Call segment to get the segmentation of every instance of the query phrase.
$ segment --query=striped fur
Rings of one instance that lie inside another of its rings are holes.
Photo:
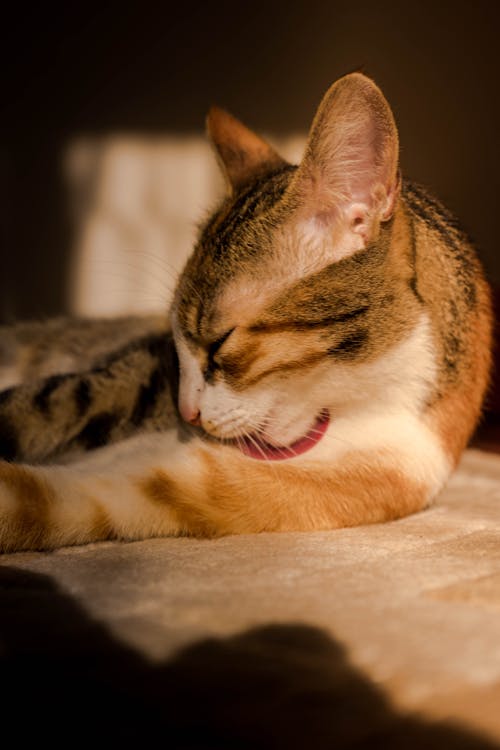
[[[134,328],[104,355],[102,350],[54,371],[53,347],[42,345],[48,369],[37,355],[41,372],[50,376],[33,381],[33,366],[24,372],[24,384],[0,393],[0,451],[9,462],[0,463],[0,549],[49,548],[104,539],[135,539],[167,534],[209,536],[267,531],[325,529],[391,520],[422,509],[437,496],[476,425],[489,376],[491,340],[490,294],[474,250],[451,214],[422,187],[400,180],[397,166],[398,138],[392,114],[378,87],[357,73],[335,83],[327,93],[314,120],[304,160],[297,168],[287,164],[261,139],[221,110],[212,110],[207,125],[228,182],[228,196],[201,229],[199,239],[179,281],[170,315],[172,333],[159,321]],[[320,440],[312,427],[327,412],[330,419]],[[8,331],[3,349],[21,351],[14,332]],[[286,460],[258,460],[259,451],[265,456],[284,454]],[[55,346],[59,359],[65,347]],[[242,449],[253,444],[254,454]]]
[[[94,366],[79,373],[72,372],[32,381],[0,393],[0,452],[5,459],[35,463],[64,460],[70,456],[119,441],[140,431],[163,430],[177,423],[175,408],[177,380],[177,361],[171,337],[168,333],[153,333],[147,336],[135,339],[111,354],[97,360]]]
[[[20,322],[13,326],[0,325],[0,391],[14,387],[19,384],[42,379],[54,375],[90,369],[113,351],[119,350],[132,339],[159,332],[165,327],[165,322],[159,316],[149,316],[141,318],[125,317],[117,319],[79,319],[57,318],[46,321]]]

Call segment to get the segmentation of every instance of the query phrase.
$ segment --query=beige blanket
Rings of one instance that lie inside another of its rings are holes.
[[[45,553],[12,554],[0,557],[0,654],[2,658],[3,722],[16,722],[26,740],[46,735],[54,743],[105,738],[131,747],[161,734],[166,747],[268,748],[428,748],[483,748],[500,746],[500,457],[470,450],[434,508],[394,523],[331,532],[248,535],[217,540],[159,539],[133,543],[103,543]],[[61,720],[72,723],[69,736],[61,730]]]

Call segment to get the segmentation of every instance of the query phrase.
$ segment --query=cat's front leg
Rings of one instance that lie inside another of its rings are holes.
[[[206,537],[228,534],[329,529],[391,520],[422,509],[432,500],[445,479],[443,473],[421,463],[418,476],[411,468],[405,453],[381,451],[352,452],[337,463],[299,460],[270,463],[256,461],[240,454],[236,448],[205,443],[195,438],[183,444],[171,430],[163,435],[144,436],[104,450],[93,457],[69,466],[35,467],[0,463],[0,549],[7,550],[46,548],[109,539],[142,539],[155,536],[185,534]]]
[[[152,473],[152,466],[165,463],[161,458],[166,455],[173,457],[169,461],[170,473],[181,483],[185,474],[174,458],[177,436],[173,430],[162,435],[145,435],[96,452],[76,463],[63,466],[38,466],[0,462],[0,552],[33,549],[48,549],[109,539],[138,539],[182,533],[174,508],[167,503],[157,502],[144,491],[144,480]]]

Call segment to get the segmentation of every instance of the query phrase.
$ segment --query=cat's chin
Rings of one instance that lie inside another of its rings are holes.
[[[306,452],[313,448],[323,437],[328,427],[330,420],[329,412],[326,409],[319,414],[314,423],[306,433],[289,445],[274,445],[266,441],[257,433],[247,437],[244,437],[234,440],[234,444],[246,455],[252,458],[260,460],[284,460],[293,458]]]

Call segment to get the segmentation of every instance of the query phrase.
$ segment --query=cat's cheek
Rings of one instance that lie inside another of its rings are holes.
[[[300,412],[295,406],[294,409],[293,403],[288,407],[273,408],[266,419],[265,434],[266,441],[272,445],[281,446],[286,446],[290,445],[307,433],[314,423],[318,415],[314,410],[309,409],[305,410],[303,403]]]
[[[206,384],[199,401],[201,425],[206,432],[220,438],[232,437],[239,429],[246,416],[246,412],[241,403],[223,383]]]
[[[200,413],[202,426],[208,433],[220,438],[230,438],[258,430],[265,418],[270,406],[269,394],[264,394],[259,398],[252,398],[235,392],[226,384],[222,382],[206,385],[200,398]]]

